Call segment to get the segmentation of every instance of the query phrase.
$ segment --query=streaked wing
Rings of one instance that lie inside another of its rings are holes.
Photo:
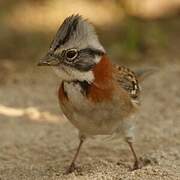
[[[138,99],[140,92],[140,87],[136,76],[134,72],[127,68],[123,66],[120,66],[116,65],[116,69],[118,70],[117,76],[117,80],[121,87],[127,91],[132,99],[134,100],[138,100]]]

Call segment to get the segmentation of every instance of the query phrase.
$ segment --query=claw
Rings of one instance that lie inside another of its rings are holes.
[[[140,163],[138,162],[140,161],[135,161],[133,166],[132,171],[137,170],[142,168],[142,164]]]
[[[139,162],[137,161],[135,161],[133,166],[133,170],[136,170],[140,168],[139,166]]]
[[[72,163],[68,168],[65,173],[66,175],[71,173],[75,171],[76,169],[75,163]]]

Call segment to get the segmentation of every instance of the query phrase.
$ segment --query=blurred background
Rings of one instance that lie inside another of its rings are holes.
[[[155,78],[150,80],[145,86],[145,102],[144,110],[150,114],[141,114],[141,120],[146,120],[142,127],[146,133],[141,135],[141,146],[147,150],[152,148],[156,148],[162,144],[166,147],[168,143],[179,145],[175,137],[180,136],[178,127],[179,122],[177,119],[180,115],[180,94],[179,89],[180,63],[180,0],[75,0],[0,0],[0,130],[1,153],[0,158],[0,174],[6,176],[7,172],[12,173],[16,172],[17,177],[20,176],[19,170],[9,171],[5,171],[4,166],[8,161],[16,169],[16,167],[26,167],[32,170],[35,163],[41,166],[53,164],[59,153],[64,155],[70,149],[76,147],[76,142],[71,139],[75,130],[65,121],[63,116],[60,112],[56,95],[59,84],[59,80],[49,68],[40,68],[36,66],[39,58],[45,54],[55,33],[62,22],[67,16],[78,13],[94,24],[100,39],[111,59],[117,63],[136,69],[143,67],[159,67],[160,73]],[[67,162],[70,158],[66,156],[65,159],[59,159],[59,162]],[[64,137],[65,132],[71,130],[69,137]],[[65,123],[61,128],[56,125],[57,122]],[[148,119],[153,113],[154,119]],[[148,121],[152,125],[150,129],[148,125]],[[66,144],[61,148],[58,144]],[[44,149],[42,155],[39,149]],[[149,147],[147,141],[151,142]],[[173,99],[173,103],[168,103]],[[63,171],[63,167],[58,167]],[[24,174],[29,173],[24,170]],[[93,155],[99,155],[98,152]],[[39,168],[38,172],[43,169]]]
[[[3,83],[7,81],[10,74],[18,68],[20,68],[24,70],[28,68],[36,68],[36,64],[39,58],[46,52],[53,37],[63,20],[69,15],[78,13],[87,18],[95,25],[99,36],[102,43],[105,47],[111,59],[121,64],[135,65],[141,65],[144,63],[152,64],[156,66],[166,63],[179,62],[179,49],[180,37],[179,33],[180,23],[180,0],[123,0],[76,0],[76,4],[71,0],[62,0],[58,1],[54,0],[17,0],[8,0],[4,1],[0,0],[0,20],[1,24],[0,29],[0,58],[1,62],[0,67],[1,71],[0,80]]]
[[[76,0],[76,2],[69,0],[62,0],[58,1],[54,0],[6,0],[0,2],[0,86],[9,83],[14,85],[22,80],[23,83],[31,82],[35,83],[38,78],[43,80],[43,75],[49,76],[45,78],[48,84],[57,81],[55,76],[51,76],[52,72],[36,66],[38,59],[46,53],[51,41],[60,25],[67,16],[77,13],[90,20],[95,26],[100,39],[111,59],[117,63],[129,66],[134,66],[136,69],[142,66],[153,66],[158,67],[160,66],[178,64],[180,56],[179,50],[180,44],[180,0],[120,0]],[[29,80],[23,80],[29,78]]]
[[[21,61],[33,64],[36,62],[40,55],[46,51],[57,29],[65,18],[70,15],[78,13],[87,18],[95,25],[101,40],[111,57],[121,63],[142,63],[146,62],[151,63],[162,63],[176,61],[178,58],[179,41],[180,11],[180,1],[178,0],[124,0],[76,0],[76,2],[69,0],[62,0],[58,1],[54,0],[17,0],[7,0],[5,1],[0,1],[0,20],[1,24],[0,33],[0,55],[1,61],[9,61],[13,63]]]

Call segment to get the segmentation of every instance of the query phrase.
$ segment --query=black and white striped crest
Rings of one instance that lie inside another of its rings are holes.
[[[92,68],[100,61],[102,57],[105,53],[105,51],[98,38],[94,29],[93,25],[79,15],[73,15],[66,18],[62,24],[59,28],[51,44],[50,48],[45,56],[41,60],[38,65],[43,65],[54,66],[57,73],[63,80],[75,80],[91,82],[94,78],[92,71]]]
[[[78,22],[81,18],[81,16],[77,15],[73,15],[69,17],[64,20],[64,21],[58,30],[56,35],[51,45],[52,50],[56,50],[59,47],[64,44],[69,40],[71,36],[76,30]]]
[[[80,50],[89,46],[95,49],[100,49],[98,50],[104,51],[104,49],[100,43],[97,36],[93,26],[88,21],[84,19],[79,15],[73,15],[71,16],[66,18],[58,30],[50,47],[52,51],[54,51],[60,47],[62,47],[62,46],[66,49],[75,47],[79,49]]]

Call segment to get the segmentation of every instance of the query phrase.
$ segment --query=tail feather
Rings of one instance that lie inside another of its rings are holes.
[[[150,76],[159,71],[158,70],[157,68],[148,68],[146,69],[142,69],[136,70],[134,71],[136,75],[139,82],[145,81],[143,80]]]

